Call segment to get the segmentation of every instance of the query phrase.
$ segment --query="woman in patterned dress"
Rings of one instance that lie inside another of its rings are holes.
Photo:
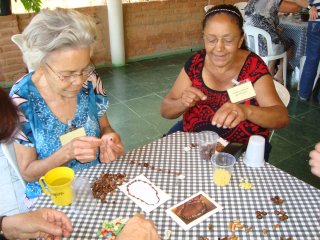
[[[106,113],[108,102],[101,80],[96,73],[90,59],[94,43],[96,39],[96,26],[91,18],[73,10],[57,9],[55,10],[44,10],[35,16],[22,34],[23,38],[23,57],[28,66],[35,70],[21,78],[12,88],[10,94],[14,103],[18,106],[21,126],[20,131],[16,136],[15,148],[20,171],[25,180],[33,183],[27,185],[26,193],[29,198],[36,197],[41,192],[37,182],[39,178],[52,168],[65,165],[75,170],[76,172],[94,165],[100,162],[105,163],[111,162],[125,151],[119,135],[110,126]],[[78,135],[68,143],[64,144],[60,141],[60,137],[75,130],[80,128],[84,129],[85,134]]]
[[[249,0],[245,9],[245,24],[251,25],[262,29],[266,31],[270,34],[273,45],[273,49],[276,54],[280,54],[287,50],[289,59],[292,55],[292,51],[293,41],[283,36],[280,31],[278,27],[279,23],[278,12],[287,13],[292,13],[301,10],[301,6],[294,2],[298,1],[278,0]],[[278,71],[275,74],[276,61],[271,61],[269,67],[271,75],[277,80],[282,83],[283,81],[283,64],[281,59]],[[259,44],[259,48],[263,56],[267,55],[266,43],[262,38]]]
[[[195,53],[186,63],[168,94],[163,98],[161,113],[164,118],[175,119],[183,114],[183,125],[181,130],[188,132],[197,132],[207,130],[215,131],[223,138],[231,142],[247,143],[251,135],[257,134],[265,137],[268,143],[269,129],[287,127],[289,120],[287,110],[276,93],[273,81],[265,64],[261,58],[255,54],[244,49],[243,19],[238,9],[232,5],[217,5],[208,11],[203,21],[203,34],[205,49]],[[242,83],[250,80],[256,94],[255,98],[247,99],[240,103],[231,103],[227,90],[233,87],[235,82]]]

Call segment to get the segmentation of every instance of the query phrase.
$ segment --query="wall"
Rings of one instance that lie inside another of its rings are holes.
[[[172,53],[189,51],[202,47],[201,28],[201,22],[204,15],[204,6],[209,4],[234,3],[239,1],[232,0],[228,1],[218,0],[169,0],[159,2],[155,1],[149,2],[133,3],[123,4],[124,25],[126,57],[127,61],[133,61]],[[21,54],[18,48],[10,39],[12,35],[17,33],[22,32],[33,16],[33,14],[18,14],[20,15],[0,16],[0,86],[5,87],[9,87],[21,76],[27,72],[26,68],[22,60]],[[97,23],[98,29],[98,40],[95,49],[93,59],[94,63],[98,65],[111,65],[111,60],[109,42],[108,21],[107,10],[105,6],[94,6],[96,7],[79,8],[78,10],[93,17]]]

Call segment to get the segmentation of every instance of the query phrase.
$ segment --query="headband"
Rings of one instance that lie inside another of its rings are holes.
[[[206,13],[205,16],[206,17],[212,13],[223,12],[229,12],[235,15],[240,18],[242,17],[238,14],[238,13],[233,10],[225,9],[215,9],[213,10],[212,10]]]

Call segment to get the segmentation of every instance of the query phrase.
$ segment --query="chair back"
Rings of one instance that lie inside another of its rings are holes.
[[[4,156],[7,158],[8,162],[13,169],[17,177],[24,187],[26,186],[26,183],[21,174],[19,168],[17,160],[13,142],[9,142],[7,143],[1,143],[1,146]]]
[[[258,55],[263,58],[261,51],[260,53],[259,44],[259,36],[261,36],[264,38],[265,38],[267,45],[267,49],[268,55],[275,55],[272,46],[272,42],[270,34],[266,31],[260,28],[250,25],[245,25],[243,28],[244,30],[246,42],[249,49],[254,52]]]
[[[247,2],[237,2],[239,3],[234,3],[234,7],[235,5],[240,11],[243,17],[244,17],[245,13],[245,7],[247,6]]]
[[[23,35],[21,34],[14,34],[16,35],[12,35],[11,38],[12,42],[14,42],[19,48],[22,53],[23,51],[22,45],[23,43]],[[34,70],[32,69],[28,66],[27,65],[28,72],[32,72]]]
[[[204,7],[204,11],[207,12],[209,12],[207,11],[216,5],[207,5]]]
[[[285,106],[287,107],[290,101],[290,94],[286,87],[280,83],[274,80],[274,84],[279,97]],[[273,128],[270,132],[269,139],[269,141],[270,143],[273,136],[275,130]]]

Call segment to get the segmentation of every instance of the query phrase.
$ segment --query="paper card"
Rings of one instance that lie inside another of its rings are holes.
[[[201,191],[181,202],[166,210],[166,213],[174,219],[184,230],[188,230],[222,209],[222,206],[217,203],[212,199],[204,192]]]
[[[73,131],[72,131],[60,136],[61,145],[63,146],[67,144],[75,138],[79,137],[86,136],[86,133],[84,127],[82,127],[77,129]]]
[[[149,181],[143,174],[141,174],[133,179],[129,182],[125,184],[120,186],[119,189],[123,192],[134,202],[141,208],[144,212],[149,213],[165,202],[172,197]]]
[[[248,99],[250,99],[256,96],[252,83],[249,81],[248,81],[238,85],[227,90],[230,100],[233,103],[237,103],[242,102]]]

